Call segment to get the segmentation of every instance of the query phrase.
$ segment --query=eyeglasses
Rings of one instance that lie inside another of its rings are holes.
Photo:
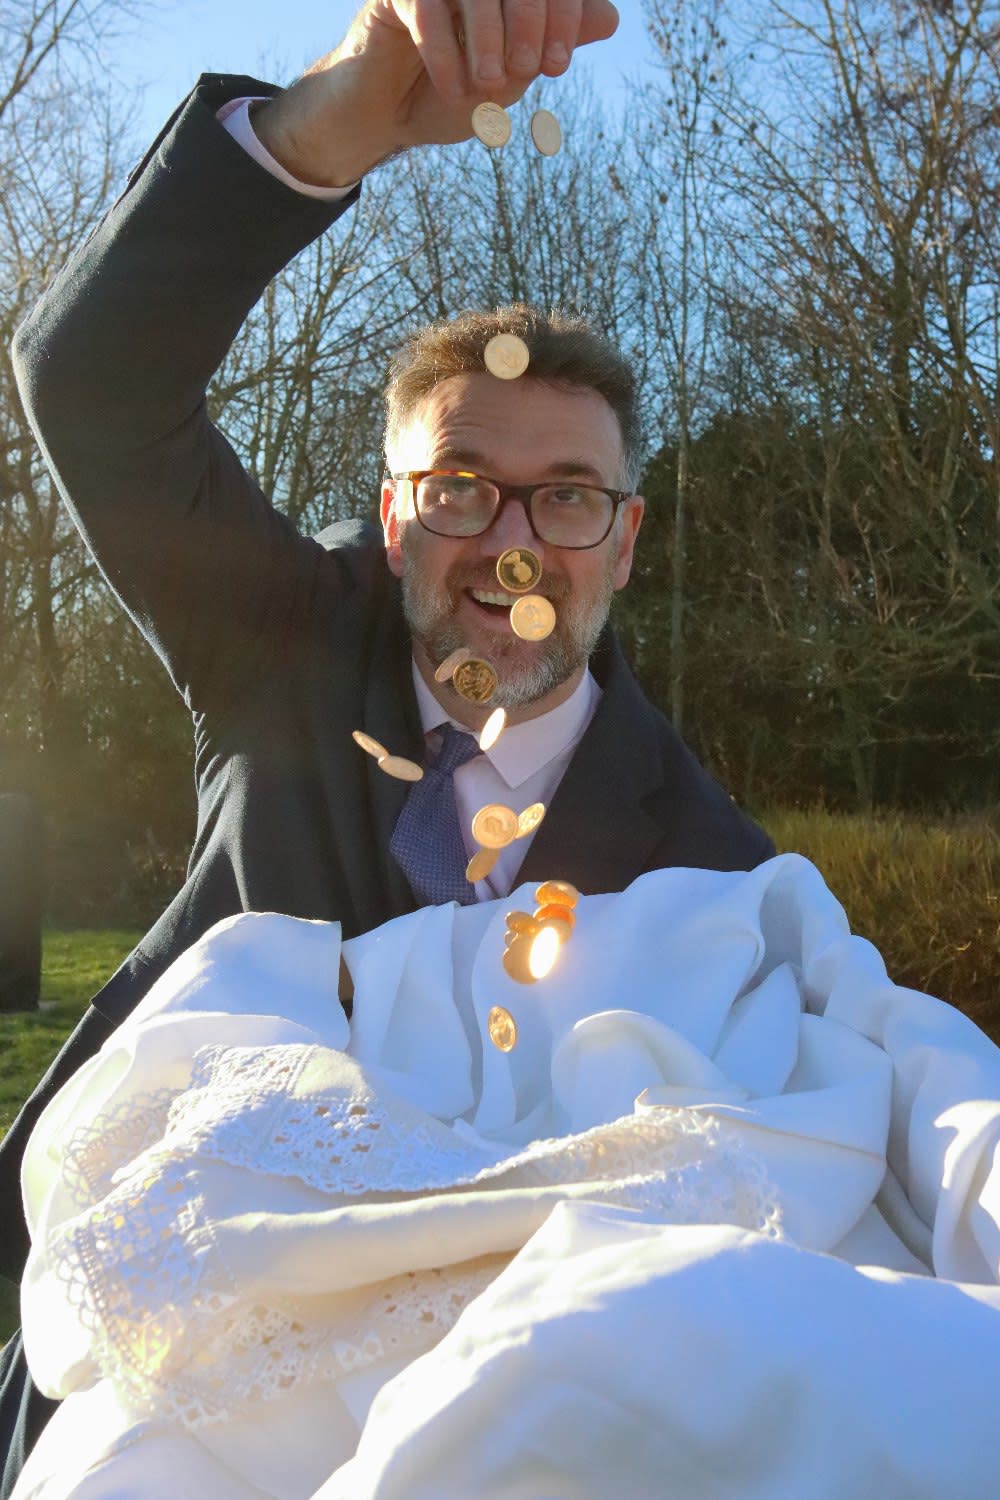
[[[434,534],[452,537],[474,537],[490,529],[506,499],[522,503],[534,536],[549,545],[578,550],[596,547],[608,536],[620,505],[631,496],[627,493],[567,480],[530,485],[508,485],[468,471],[406,471],[389,475],[394,482],[406,481],[411,485],[415,512],[420,525]]]

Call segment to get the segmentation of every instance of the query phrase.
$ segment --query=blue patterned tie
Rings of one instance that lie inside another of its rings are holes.
[[[423,778],[411,787],[390,839],[390,849],[421,905],[435,905],[455,901],[461,904],[472,904],[475,900],[475,887],[464,878],[468,860],[457,811],[453,778],[455,770],[478,753],[478,745],[474,737],[445,723],[441,748],[433,765],[426,766]]]

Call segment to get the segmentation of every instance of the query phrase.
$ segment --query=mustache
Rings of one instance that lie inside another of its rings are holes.
[[[495,568],[472,565],[457,565],[446,574],[445,586],[453,597],[468,589],[507,592],[498,581]],[[555,604],[569,596],[570,588],[568,580],[561,576],[544,571],[539,581],[529,592],[543,595]]]

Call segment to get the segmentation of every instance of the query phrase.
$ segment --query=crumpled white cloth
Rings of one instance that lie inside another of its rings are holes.
[[[875,948],[850,934],[843,912],[808,861],[784,855],[748,874],[675,869],[646,875],[621,894],[581,899],[576,929],[551,976],[520,986],[501,969],[505,911],[532,905],[530,888],[489,906],[428,908],[343,945],[357,993],[350,1027],[337,1001],[338,928],[265,914],[224,921],[174,965],[104,1048],[53,1100],[28,1145],[23,1184],[33,1244],[23,1291],[24,1338],[36,1380],[64,1401],[21,1476],[14,1500],[106,1500],[199,1489],[216,1497],[611,1497],[995,1497],[1000,1451],[994,1399],[1000,1377],[1000,1052],[955,1010],[890,983]],[[506,1055],[489,1043],[486,1016],[499,1003],[516,1017],[519,1045]]]

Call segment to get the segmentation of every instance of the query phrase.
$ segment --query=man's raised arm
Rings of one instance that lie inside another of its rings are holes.
[[[208,418],[204,392],[249,311],[280,269],[354,201],[354,192],[333,203],[303,194],[253,160],[216,119],[220,109],[234,97],[271,92],[253,80],[205,75],[146,156],[106,218],[57,278],[15,339],[15,361],[25,405],[60,490],[107,578],[194,706],[249,684],[276,623],[293,628],[296,600],[308,596],[309,549],[261,494]],[[576,44],[612,34],[618,17],[608,0],[467,0],[451,8],[442,0],[368,0],[343,43],[283,94],[254,108],[253,126],[266,150],[297,183],[322,187],[351,184],[378,162],[409,146],[467,138],[472,108],[485,98],[512,103],[540,73],[562,73]]]

